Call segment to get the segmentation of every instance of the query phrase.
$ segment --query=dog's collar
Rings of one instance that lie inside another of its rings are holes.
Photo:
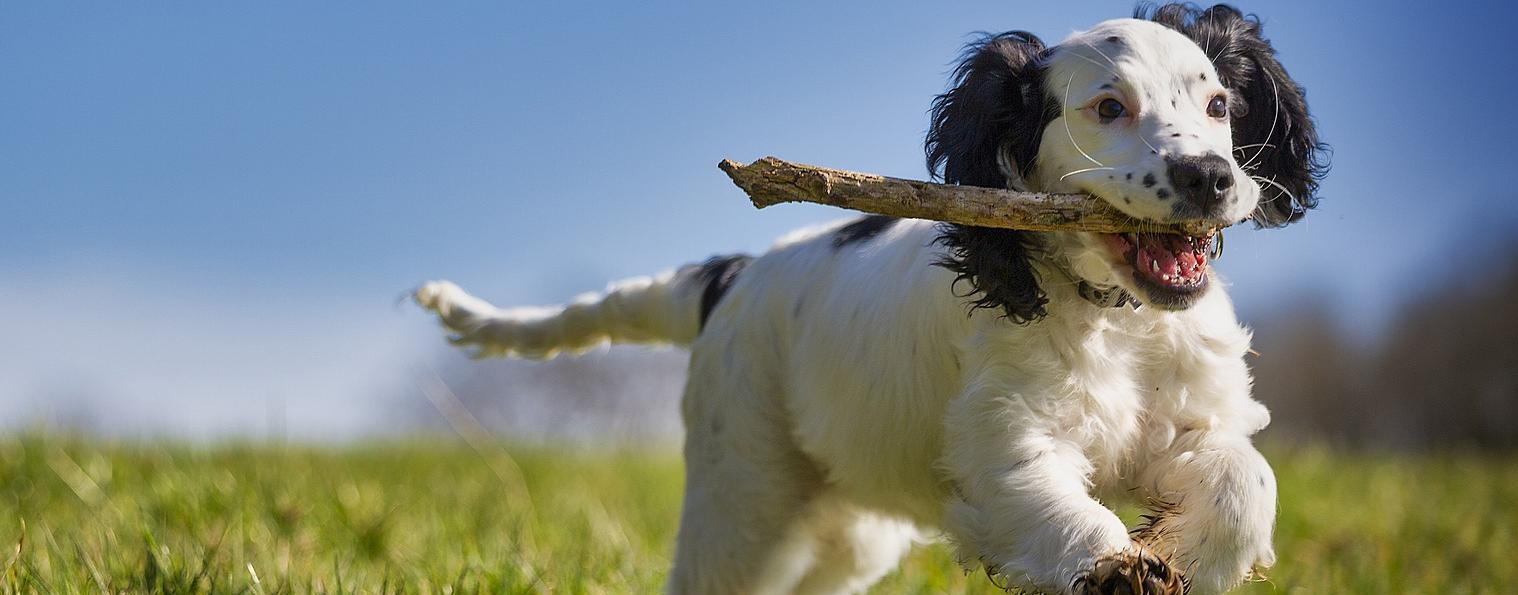
[[[1102,286],[1091,283],[1076,275],[1063,259],[1051,259],[1047,261],[1053,269],[1075,283],[1077,292],[1081,298],[1098,307],[1105,308],[1119,308],[1126,305],[1136,310],[1143,304],[1121,286]]]
[[[1108,308],[1117,308],[1128,305],[1136,310],[1142,304],[1123,288],[1118,286],[1099,287],[1081,279],[1077,285],[1077,292],[1085,300],[1099,307]]]

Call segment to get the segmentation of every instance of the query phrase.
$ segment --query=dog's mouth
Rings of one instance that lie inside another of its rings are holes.
[[[1187,307],[1206,290],[1208,283],[1208,258],[1212,251],[1215,235],[1197,236],[1162,233],[1125,233],[1121,234],[1101,234],[1102,240],[1116,256],[1131,267],[1134,282],[1147,296],[1143,301],[1167,309],[1181,309]]]

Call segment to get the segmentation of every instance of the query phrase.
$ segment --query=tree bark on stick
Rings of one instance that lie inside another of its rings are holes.
[[[732,160],[723,160],[719,166],[750,198],[756,209],[787,202],[810,202],[884,215],[935,220],[965,225],[1037,231],[1080,231],[1114,233],[1137,232],[1163,232],[1207,235],[1215,229],[1202,226],[1182,226],[1141,222],[1120,212],[1099,200],[1083,194],[1030,193],[980,187],[931,183],[794,163],[771,157],[765,157],[746,165]]]

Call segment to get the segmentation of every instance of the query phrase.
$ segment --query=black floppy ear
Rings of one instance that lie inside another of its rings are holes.
[[[931,114],[932,122],[925,144],[929,171],[949,183],[1005,188],[1007,179],[998,163],[998,152],[1005,150],[1021,177],[1031,171],[1051,105],[1044,94],[1042,57],[1047,49],[1038,37],[1024,31],[1014,31],[995,35],[987,35],[967,46],[954,72],[951,90],[934,98]]]
[[[967,46],[954,73],[950,90],[936,97],[931,109],[931,126],[924,145],[930,173],[948,183],[1001,188],[1007,188],[1009,179],[1020,180],[1032,170],[1044,127],[1053,113],[1044,93],[1042,57],[1047,50],[1041,40],[1027,32],[1016,31],[983,37]],[[1034,321],[1046,315],[1047,295],[1042,291],[1027,255],[1031,247],[1025,232],[946,224],[938,240],[950,250],[938,264],[956,273],[955,285],[965,281],[971,288],[971,308],[1000,308],[1008,319],[1020,324]]]
[[[1261,179],[1261,201],[1253,219],[1263,227],[1280,227],[1297,220],[1317,204],[1318,183],[1328,171],[1329,146],[1319,141],[1301,86],[1291,79],[1277,59],[1269,41],[1262,36],[1260,20],[1253,16],[1245,16],[1232,6],[1220,4],[1203,10],[1188,4],[1169,4],[1156,8],[1141,8],[1136,17],[1149,19],[1185,34],[1207,52],[1224,86],[1229,89],[1235,157],[1247,172]]]

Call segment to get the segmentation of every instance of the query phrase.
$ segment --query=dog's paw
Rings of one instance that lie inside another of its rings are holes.
[[[1181,574],[1155,553],[1142,547],[1136,546],[1121,553],[1098,560],[1092,570],[1075,580],[1073,591],[1077,595],[1182,595],[1187,591],[1185,582]]]

